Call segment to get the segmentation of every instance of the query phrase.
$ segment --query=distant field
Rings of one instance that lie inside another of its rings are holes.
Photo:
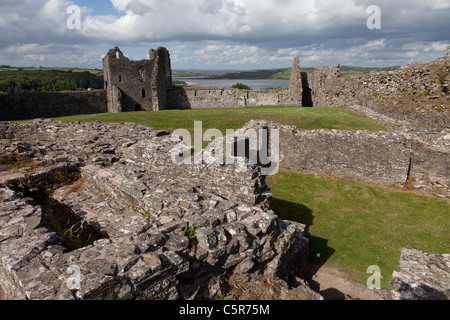
[[[47,68],[25,67],[10,67],[6,68],[4,67],[0,67],[0,72],[7,72],[28,71],[52,71],[73,72],[86,72],[86,71],[94,75],[101,76],[103,76],[103,70],[99,69],[76,68],[74,67],[63,67]]]

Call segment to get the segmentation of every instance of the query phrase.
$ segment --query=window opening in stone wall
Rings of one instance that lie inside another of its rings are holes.
[[[116,53],[116,58],[119,59],[120,57],[120,55],[118,51]]]
[[[143,69],[139,69],[139,80],[142,81],[143,79]]]
[[[142,89],[142,98],[145,98],[146,94],[145,89]]]
[[[120,74],[119,76],[119,82],[123,81],[122,80],[122,78]]]

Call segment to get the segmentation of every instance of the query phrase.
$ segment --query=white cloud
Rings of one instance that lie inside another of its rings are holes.
[[[438,52],[445,52],[450,44],[450,41],[446,42],[435,42],[428,44],[430,45],[425,46],[423,50],[426,52],[431,52],[429,51]]]
[[[434,2],[431,8],[433,9],[431,10],[436,10],[449,9],[450,7],[450,2],[447,0],[437,0],[439,1],[434,1]]]
[[[376,63],[385,65],[406,63],[416,58],[442,56],[449,43],[448,37],[450,6],[449,0],[378,1],[382,14],[382,30],[367,30],[367,6],[374,4],[372,0],[344,0],[340,1],[324,0],[179,0],[110,0],[119,15],[102,16],[86,7],[82,9],[82,30],[70,30],[66,29],[66,8],[77,0],[1,0],[0,5],[0,55],[3,63],[43,63],[81,63],[97,67],[101,66],[100,56],[113,46],[119,45],[130,50],[130,57],[145,57],[151,44],[154,48],[164,44],[170,50],[174,65],[183,67],[246,68],[291,66],[293,55],[300,54],[303,64],[332,64],[336,63],[362,65]]]
[[[386,47],[386,39],[383,39],[379,40],[371,41],[361,47],[365,50],[379,50],[385,47]]]
[[[28,44],[24,44],[16,46],[12,46],[7,48],[6,51],[10,53],[15,53],[21,55],[38,54],[49,53],[51,49],[55,47],[55,45],[49,44],[45,45],[41,45],[37,43],[32,43]]]

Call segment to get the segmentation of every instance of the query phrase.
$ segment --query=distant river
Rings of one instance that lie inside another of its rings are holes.
[[[174,77],[174,80],[178,80],[183,81],[189,84],[198,84],[201,86],[227,87],[231,87],[231,86],[237,83],[242,83],[247,85],[253,89],[256,90],[268,88],[287,87],[289,86],[289,81],[285,80],[244,80],[238,79],[228,80],[224,80],[206,79],[198,77]]]

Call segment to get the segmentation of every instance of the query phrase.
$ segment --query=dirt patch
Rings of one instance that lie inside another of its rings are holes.
[[[350,278],[343,268],[333,265],[327,265],[327,264],[320,267],[316,266],[310,266],[310,278],[308,282],[312,289],[321,294],[325,300],[385,300],[388,291],[383,290],[372,290],[363,284],[355,281]]]

